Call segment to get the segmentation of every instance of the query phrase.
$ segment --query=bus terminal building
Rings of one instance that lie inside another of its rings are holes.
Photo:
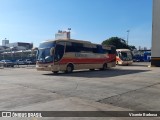
[[[25,59],[30,57],[28,56],[32,56],[31,54],[31,50],[33,47],[33,43],[17,42],[13,43],[9,43],[9,40],[5,39],[6,40],[2,40],[2,45],[0,47],[0,60],[5,59],[15,60],[16,59]]]

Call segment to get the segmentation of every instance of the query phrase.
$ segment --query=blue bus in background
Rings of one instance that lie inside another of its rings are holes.
[[[149,51],[145,52],[144,51],[144,56],[143,59],[144,57],[144,62],[150,62],[151,60],[151,52]]]
[[[143,59],[143,55],[137,54],[138,55],[134,55],[133,58],[133,62],[143,62],[144,60]]]
[[[139,54],[133,55],[133,61],[136,62],[150,62],[151,60],[151,51],[144,51]]]

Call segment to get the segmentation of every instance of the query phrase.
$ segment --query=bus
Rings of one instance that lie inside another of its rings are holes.
[[[128,49],[116,49],[116,64],[119,65],[131,65],[133,62],[132,52]]]
[[[67,73],[71,73],[73,70],[86,69],[92,70],[97,69],[105,70],[108,68],[117,66],[116,65],[116,48],[113,46],[103,46],[98,44],[94,44],[88,41],[77,40],[71,39],[66,40],[62,39],[58,39],[60,40],[48,40],[41,43],[37,49],[37,56],[36,69],[39,71],[51,71],[54,73],[58,73],[59,71],[63,71]]]
[[[151,51],[147,51],[145,52],[144,53],[144,62],[151,62]]]

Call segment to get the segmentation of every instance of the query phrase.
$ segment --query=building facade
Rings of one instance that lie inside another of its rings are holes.
[[[5,40],[2,40],[2,46],[7,46],[5,45],[9,44],[9,39],[8,41],[5,37]]]
[[[55,39],[70,39],[70,31],[63,31],[59,30],[58,33],[55,34]]]
[[[14,43],[10,43],[5,46],[12,48],[10,47],[15,48],[17,48],[19,50],[26,50],[34,48],[33,47],[33,43],[28,43],[20,42],[16,42]]]

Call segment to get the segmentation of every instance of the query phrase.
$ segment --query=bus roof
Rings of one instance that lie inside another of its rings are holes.
[[[116,49],[116,51],[131,51],[128,49]]]
[[[92,43],[89,41],[80,40],[72,39],[48,39],[50,40],[46,40],[41,43],[48,42],[61,41],[68,41],[72,42],[85,43]]]

